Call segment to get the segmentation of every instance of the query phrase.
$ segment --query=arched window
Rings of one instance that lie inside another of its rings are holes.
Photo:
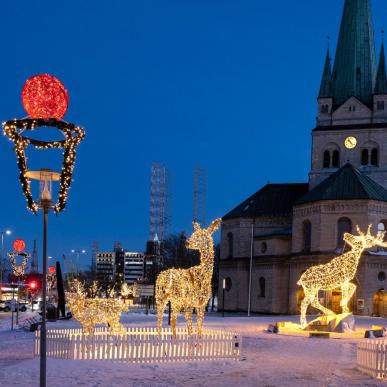
[[[323,168],[329,168],[330,166],[330,152],[327,150],[324,151],[323,160]]]
[[[259,280],[259,297],[261,298],[265,298],[265,279],[264,277],[260,277]]]
[[[232,287],[232,281],[230,277],[227,277],[223,279],[223,287],[226,291],[230,291]]]
[[[369,161],[369,154],[368,149],[363,149],[361,153],[361,165],[365,165],[364,166],[368,165]]]
[[[344,233],[350,233],[352,230],[352,223],[350,219],[343,217],[345,218],[341,218],[338,220],[337,229],[337,247],[340,248],[344,247],[345,241],[344,243],[343,237]]]
[[[227,235],[228,251],[228,258],[232,258],[233,257],[234,247],[234,242],[233,233],[229,232]]]
[[[377,148],[373,148],[371,151],[371,165],[374,166],[378,166],[378,152]]]
[[[307,220],[303,222],[303,252],[310,252],[311,248],[312,229],[311,222],[308,220]]]
[[[333,152],[332,159],[332,167],[335,168],[339,168],[340,164],[340,154],[338,150],[334,150]]]

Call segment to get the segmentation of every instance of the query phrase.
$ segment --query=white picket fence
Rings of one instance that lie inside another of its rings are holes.
[[[387,339],[367,339],[358,343],[357,350],[357,359],[358,369],[362,372],[371,376],[375,378],[382,379],[387,379]]]
[[[159,337],[155,328],[127,328],[124,335],[110,335],[106,327],[100,327],[95,330],[95,335],[84,335],[81,329],[47,329],[47,357],[78,360],[106,360],[133,363],[141,363],[212,360],[225,359],[238,360],[241,352],[241,337],[235,333],[211,330],[205,330],[201,338],[196,335],[189,336],[184,328],[178,328],[176,338],[172,334],[171,329],[164,329]],[[39,356],[40,336],[40,331],[37,331],[35,337],[35,356]]]

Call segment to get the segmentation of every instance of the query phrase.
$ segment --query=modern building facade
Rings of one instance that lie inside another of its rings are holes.
[[[331,53],[327,51],[317,103],[318,112],[316,126],[312,130],[312,147],[311,166],[308,183],[280,184],[268,184],[225,215],[223,219],[221,238],[220,285],[226,277],[229,289],[226,293],[225,302],[219,301],[224,310],[247,311],[250,291],[250,311],[260,313],[298,313],[303,296],[302,288],[297,285],[298,278],[310,266],[327,262],[347,249],[342,239],[344,232],[357,233],[356,225],[364,231],[372,224],[374,234],[387,229],[387,82],[384,45],[376,56],[370,0],[345,0],[344,9],[333,67],[331,67]],[[387,315],[387,279],[387,253],[376,248],[363,254],[356,277],[353,281],[358,287],[351,303],[355,313],[367,315]],[[320,301],[336,312],[340,312],[341,292],[337,290],[319,294]],[[250,262],[252,266],[250,286]]]
[[[125,252],[124,261],[124,278],[126,283],[131,284],[138,281],[144,277],[144,273],[145,257],[143,253],[135,252]]]
[[[97,278],[102,280],[109,281],[113,281],[116,273],[116,265],[115,252],[96,252],[96,272]]]

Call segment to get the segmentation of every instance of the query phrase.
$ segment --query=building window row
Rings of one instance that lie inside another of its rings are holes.
[[[370,165],[373,166],[378,166],[378,150],[377,148],[367,149],[369,148],[364,148],[361,152],[361,165],[364,166]]]

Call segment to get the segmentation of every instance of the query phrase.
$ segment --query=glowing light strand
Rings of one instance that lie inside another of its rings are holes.
[[[176,321],[179,313],[185,313],[188,335],[193,333],[192,319],[193,309],[196,308],[197,318],[197,331],[199,336],[202,336],[205,309],[212,294],[212,279],[214,263],[214,246],[212,234],[218,229],[221,223],[221,219],[217,219],[212,222],[208,229],[202,229],[198,223],[193,223],[194,229],[193,233],[187,242],[187,248],[200,251],[200,264],[187,269],[171,269],[161,272],[157,278],[155,294],[157,309],[157,324],[158,334],[161,335],[163,314],[167,303],[171,301],[171,323],[174,337],[176,335]]]
[[[86,291],[84,285],[81,281],[74,279],[70,286],[70,292],[67,292],[66,295],[68,306],[75,319],[79,321],[85,334],[93,335],[97,324],[106,324],[109,328],[110,334],[125,334],[125,328],[119,323],[121,313],[127,309],[127,307],[122,300],[113,298],[104,299],[102,298],[88,298],[86,295]],[[96,292],[95,288],[91,290]],[[91,286],[95,287],[95,283]]]
[[[376,237],[371,235],[371,224],[366,234],[362,233],[357,225],[358,236],[345,233],[343,239],[351,248],[351,250],[333,259],[328,263],[311,267],[303,273],[298,282],[298,285],[302,286],[304,291],[305,296],[301,304],[301,310],[300,323],[303,328],[307,326],[306,314],[308,306],[310,305],[319,310],[325,315],[335,315],[335,313],[327,308],[320,304],[318,294],[320,290],[329,291],[340,288],[342,293],[342,298],[340,304],[343,313],[349,313],[348,303],[356,290],[356,285],[351,282],[354,278],[356,274],[360,258],[364,250],[376,246],[387,247],[387,243],[383,242],[385,232],[379,232]]]
[[[17,277],[21,277],[24,276],[27,266],[29,257],[30,257],[27,253],[13,252],[9,252],[8,254],[10,261],[13,273],[13,275]],[[22,256],[23,258],[22,262],[21,264],[17,264],[16,259],[17,256]]]
[[[21,183],[22,189],[27,201],[27,208],[36,214],[39,209],[38,203],[34,201],[31,191],[30,182],[25,175],[28,170],[27,159],[25,153],[26,148],[30,145],[37,149],[43,149],[64,148],[62,168],[60,176],[60,185],[58,199],[53,208],[56,213],[61,212],[66,206],[68,191],[71,185],[76,156],[76,148],[85,137],[85,133],[84,129],[76,125],[53,119],[46,120],[42,119],[26,119],[18,120],[14,119],[3,123],[3,129],[4,133],[15,145],[14,150],[17,157],[17,164],[20,171],[19,179]],[[55,127],[64,133],[65,139],[60,141],[42,141],[25,137],[20,133],[23,131],[33,131],[40,127]]]

